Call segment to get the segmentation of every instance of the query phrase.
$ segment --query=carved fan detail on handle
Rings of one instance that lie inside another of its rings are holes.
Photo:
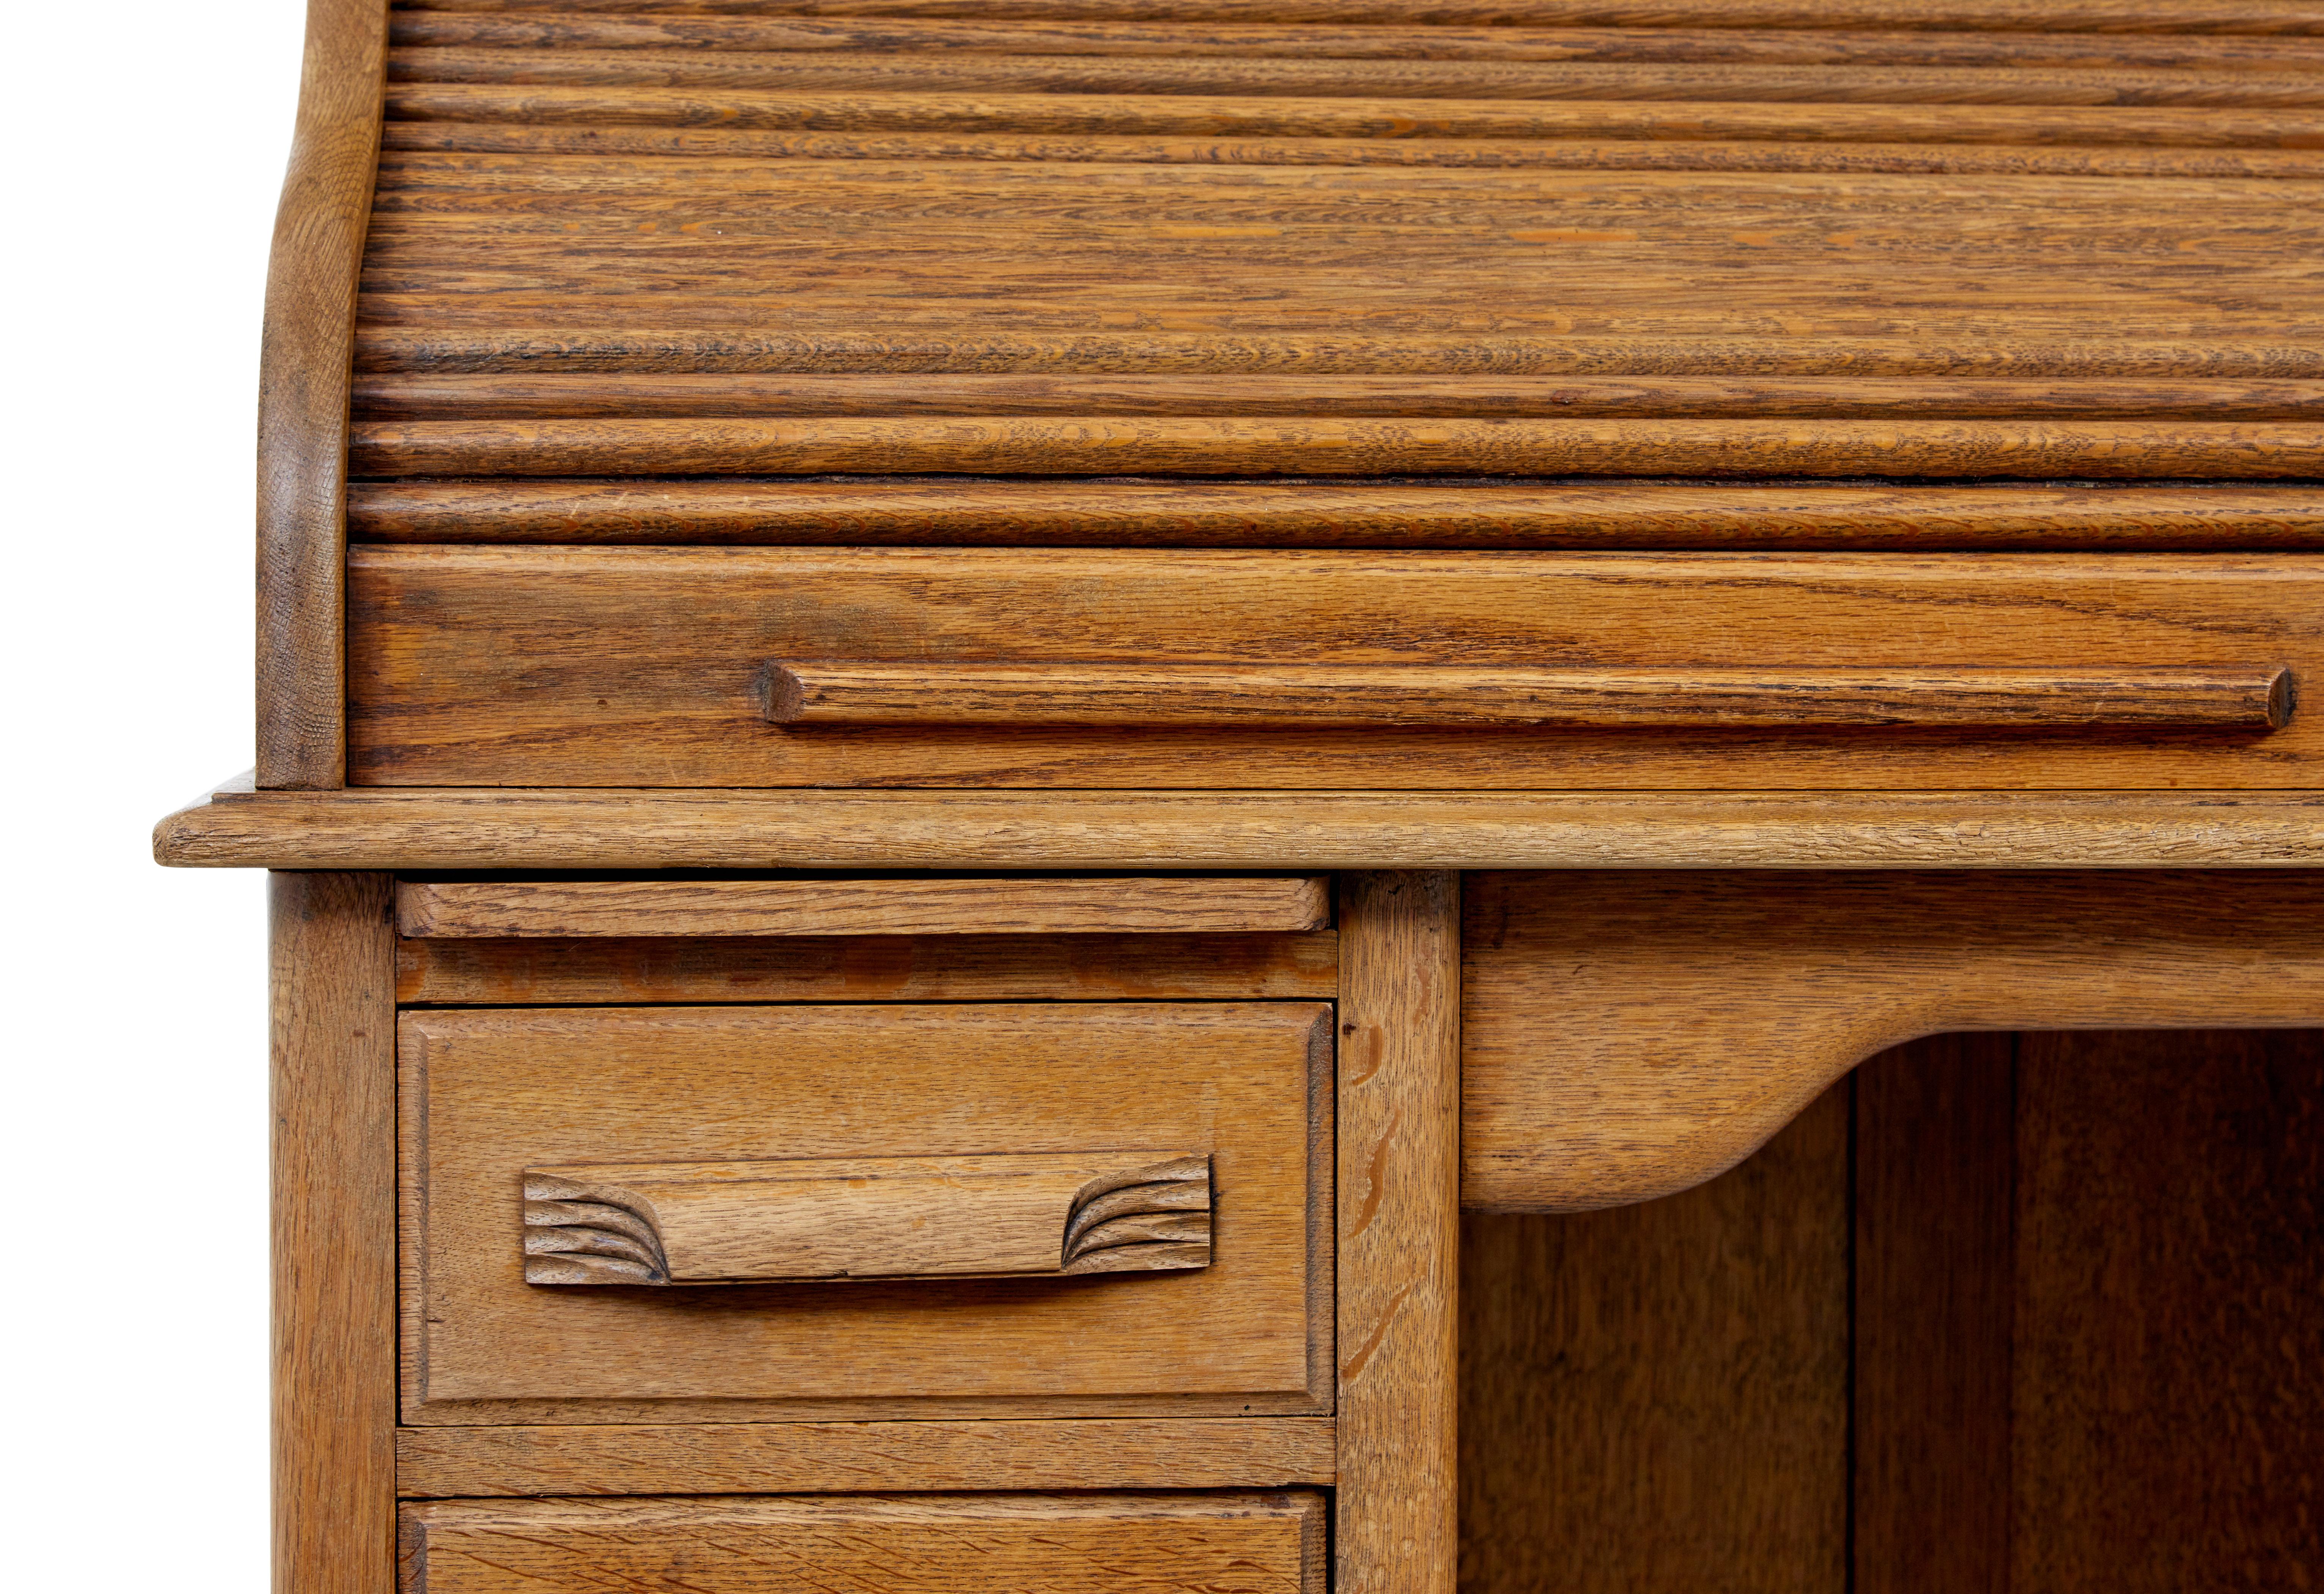
[[[1213,1195],[1208,1154],[1135,1149],[1067,1154],[574,1166],[528,1169],[523,1175],[524,1275],[530,1284],[654,1285],[872,1278],[1043,1276],[1202,1268],[1210,1263]]]

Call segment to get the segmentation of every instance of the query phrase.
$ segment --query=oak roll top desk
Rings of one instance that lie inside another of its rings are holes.
[[[923,1591],[1421,1594],[1698,1588],[1887,1591],[2287,1586],[2315,1574],[2324,1238],[2324,8],[2293,0],[310,0],[304,85],[270,281],[261,416],[259,765],[159,827],[162,862],[274,870],[276,1580],[281,1594]],[[2204,1345],[2213,1441],[2107,1377],[2120,1322],[2150,1359]]]

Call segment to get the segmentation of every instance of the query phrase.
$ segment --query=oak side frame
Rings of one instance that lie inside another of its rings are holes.
[[[345,786],[344,604],[347,454],[355,306],[381,138],[388,31],[388,0],[309,0],[300,89],[290,157],[272,237],[262,340],[258,465],[257,784],[263,788],[327,789]]]
[[[394,1594],[396,1323],[393,881],[385,873],[274,873],[270,881],[272,1351],[273,1589],[276,1594]]]
[[[1461,1131],[1460,879],[1452,871],[1351,873],[1340,880],[1341,968],[1338,1153],[1339,1481],[1334,1536],[1335,1594],[1454,1594],[1458,1530],[1456,1489],[1457,1320]]]

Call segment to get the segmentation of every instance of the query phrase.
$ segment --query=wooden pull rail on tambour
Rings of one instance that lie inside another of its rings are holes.
[[[1012,663],[924,665],[826,660],[768,665],[761,683],[765,716],[779,725],[1003,725],[1627,726],[1683,728],[1822,726],[2273,731],[2286,724],[2293,709],[2292,675],[2284,666],[2097,670],[1987,668],[1600,669],[1407,666]]]
[[[1073,1154],[755,1160],[724,1163],[607,1164],[527,1169],[523,1176],[525,1277],[530,1284],[650,1285],[868,1278],[1043,1276],[1202,1268],[1210,1263],[1212,1192],[1209,1156],[1184,1151],[1120,1149]]]

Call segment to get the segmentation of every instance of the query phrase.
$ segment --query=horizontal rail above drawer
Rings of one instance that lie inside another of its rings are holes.
[[[1321,930],[1331,925],[1329,880],[1322,876],[509,881],[404,881],[397,889],[398,928],[410,938],[734,937],[978,935],[1270,934]]]
[[[2293,708],[2292,675],[2284,666],[2098,670],[1970,668],[1618,669],[1312,665],[903,664],[849,661],[777,662],[768,665],[761,682],[765,717],[782,725],[926,725],[1627,726],[1699,729],[1815,726],[2273,731],[2287,723]]]

